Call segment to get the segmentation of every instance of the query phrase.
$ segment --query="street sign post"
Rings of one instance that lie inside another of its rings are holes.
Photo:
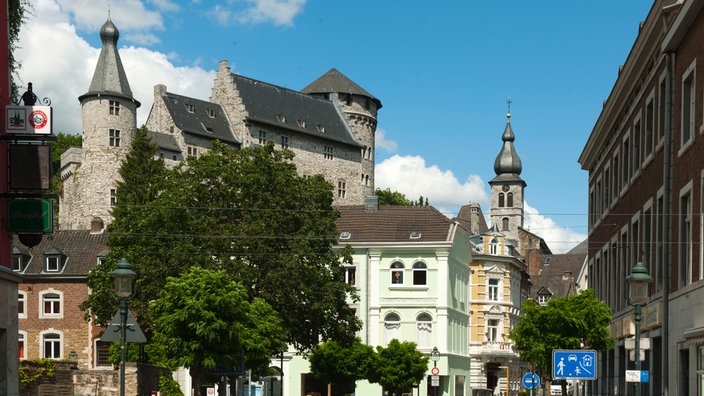
[[[536,389],[539,387],[540,383],[540,378],[537,374],[533,373],[527,373],[523,376],[522,381],[522,383],[525,388],[530,389]]]
[[[552,374],[554,379],[589,380],[596,380],[596,351],[590,350],[553,350],[553,370]]]

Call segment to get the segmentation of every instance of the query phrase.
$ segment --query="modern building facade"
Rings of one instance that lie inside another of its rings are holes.
[[[612,334],[616,339],[616,349],[600,356],[598,377],[589,390],[591,394],[633,394],[633,384],[625,382],[625,370],[634,368],[626,342],[635,334],[634,314],[626,295],[625,279],[637,262],[645,263],[653,280],[650,287],[650,301],[644,308],[641,324],[642,337],[650,339],[650,348],[643,352],[642,369],[650,371],[650,382],[641,384],[642,393],[649,395],[701,395],[704,391],[704,315],[699,303],[704,300],[704,175],[703,102],[704,82],[700,70],[704,60],[704,2],[691,0],[656,0],[639,28],[639,33],[608,97],[579,158],[582,168],[589,172],[589,244],[588,248],[589,284],[613,310]]]
[[[231,73],[227,61],[220,61],[210,99],[206,101],[167,91],[164,85],[154,87],[154,102],[145,125],[161,156],[169,166],[205,152],[216,138],[236,149],[272,142],[278,147],[291,149],[296,155],[294,160],[301,175],[322,174],[333,186],[335,204],[339,205],[362,204],[365,197],[374,193],[374,152],[378,110],[382,107],[381,101],[335,69],[329,71],[299,92]],[[72,148],[62,155],[61,168],[62,192],[60,196],[59,229],[90,229],[93,222],[111,223],[111,206],[116,202],[116,183],[119,167],[129,151],[133,134],[136,128],[136,112],[141,103],[133,97],[117,48],[119,31],[109,18],[101,28],[102,49],[89,90],[78,98],[82,106],[83,148]]]

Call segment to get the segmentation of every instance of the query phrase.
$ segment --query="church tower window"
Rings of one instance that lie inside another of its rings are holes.
[[[505,197],[504,193],[499,193],[498,200],[498,206],[500,207],[504,207],[505,205]]]
[[[502,231],[508,231],[509,229],[509,219],[506,217],[505,216],[502,220]]]
[[[513,207],[513,193],[509,192],[508,194],[507,192],[507,207]]]

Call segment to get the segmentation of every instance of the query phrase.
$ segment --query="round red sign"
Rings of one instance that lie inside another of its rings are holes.
[[[431,370],[431,374],[434,375],[439,375],[440,371],[439,368],[435,367],[434,366]]]
[[[35,129],[40,129],[47,125],[48,119],[47,114],[40,110],[34,110],[30,115],[29,120],[29,124]]]

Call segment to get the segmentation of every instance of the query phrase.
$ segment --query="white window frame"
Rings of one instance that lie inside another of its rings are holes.
[[[681,156],[694,142],[696,135],[695,123],[696,105],[696,58],[688,67],[683,74],[681,82],[681,103],[680,126],[680,147],[677,156]],[[686,135],[685,131],[690,131]]]
[[[47,273],[56,273],[61,272],[62,263],[62,259],[60,255],[56,254],[52,254],[50,255],[46,255],[44,259],[45,261],[45,269]]]
[[[631,132],[631,145],[632,149],[631,158],[632,167],[631,172],[631,180],[637,178],[640,174],[641,167],[644,161],[643,138],[643,124],[641,112],[639,111],[636,115]]]
[[[433,319],[431,315],[427,312],[423,312],[417,316],[417,331],[416,340],[418,347],[423,348],[430,348],[432,345],[432,323]]]
[[[18,318],[21,319],[27,318],[27,312],[28,308],[27,299],[27,292],[22,290],[18,290]],[[21,309],[22,307],[21,312],[20,311],[20,307]]]
[[[64,299],[63,292],[50,288],[51,289],[44,290],[39,293],[38,303],[39,305],[39,318],[48,318],[52,319],[63,318],[64,314]],[[46,313],[45,308],[45,303],[50,301],[52,302],[51,308],[51,312]],[[47,301],[47,295],[53,294],[58,296],[57,300],[51,300]],[[55,311],[57,306],[59,311],[57,314]]]
[[[655,100],[655,89],[652,89],[646,100],[644,111],[643,124],[644,148],[643,152],[644,156],[643,163],[643,167],[645,167],[651,162],[654,157],[654,153],[657,145],[656,140],[656,128],[655,117],[657,110]]]
[[[27,332],[19,329],[18,334],[18,355],[19,355],[20,349],[23,353],[21,356],[18,356],[19,358],[21,360],[27,360],[29,355],[28,351],[29,345]],[[19,347],[19,343],[22,343],[23,348],[22,346],[21,350]]]
[[[384,317],[384,339],[385,345],[388,345],[391,340],[394,339],[400,340],[400,336],[401,318],[399,314],[395,312],[388,312]]]
[[[499,338],[501,334],[502,319],[497,317],[488,317],[486,323],[486,336],[488,342],[500,342]],[[494,321],[497,325],[491,325]]]
[[[63,357],[63,353],[64,337],[63,332],[51,328],[40,332],[39,336],[40,344],[40,357],[55,360],[61,360]],[[46,337],[50,335],[53,336],[58,334],[58,340],[52,341],[51,340],[52,344],[58,343],[58,345],[52,345],[52,351],[51,356],[47,356],[47,342]],[[56,349],[58,349],[58,354],[56,353]]]
[[[492,301],[500,301],[501,295],[501,279],[497,278],[488,278],[487,281],[487,300]],[[492,283],[495,282],[495,284]]]
[[[678,287],[686,286],[692,282],[692,261],[693,231],[692,227],[693,217],[693,183],[691,180],[680,190],[678,202],[678,235],[679,245],[677,263],[678,274],[677,279],[677,283]],[[688,200],[688,206],[683,213],[682,203],[686,197]]]

